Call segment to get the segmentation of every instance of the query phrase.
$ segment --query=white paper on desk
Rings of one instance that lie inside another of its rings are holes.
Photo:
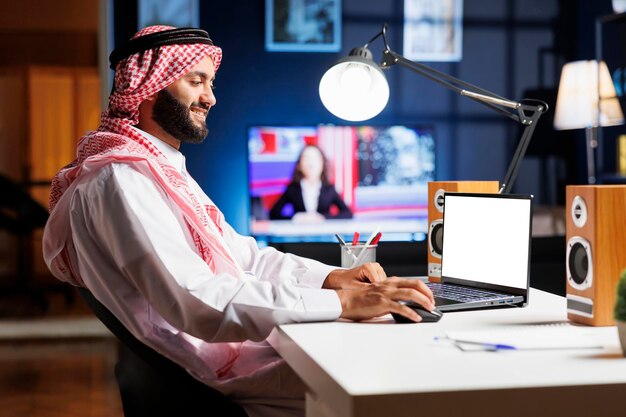
[[[590,348],[602,348],[601,329],[590,327],[582,327],[564,324],[560,325],[523,325],[483,330],[450,331],[446,334],[449,339],[462,343],[462,341],[491,344],[500,344],[512,346],[518,349],[567,349]]]

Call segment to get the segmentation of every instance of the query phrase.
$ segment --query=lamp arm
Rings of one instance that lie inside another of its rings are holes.
[[[509,108],[518,109],[520,105],[520,103],[509,100],[489,96],[471,91],[466,90],[462,90],[460,94],[465,96],[490,103]]]
[[[487,107],[524,125],[525,129],[519,142],[500,189],[500,193],[509,193],[517,177],[521,162],[525,154],[536,125],[542,113],[547,112],[547,106],[544,102],[534,101],[539,104],[529,104],[530,99],[517,102],[510,100],[427,66],[407,59],[401,55],[389,49],[386,44],[386,48],[383,52],[383,59],[380,65],[384,70],[393,65],[398,64],[419,74],[459,94],[467,97]],[[513,109],[518,112],[512,113],[502,107]]]
[[[537,123],[543,111],[544,110],[540,109],[531,114],[529,123],[525,123],[525,128],[519,142],[501,186],[499,192],[503,194],[509,194],[514,183],[517,177],[520,166],[535,129]]]
[[[389,49],[383,50],[383,59],[380,65],[383,69],[388,68],[392,65],[398,64],[419,74],[459,94],[467,97],[507,117],[511,118],[517,122],[521,122],[518,114],[515,114],[500,107],[506,107],[518,109],[521,104],[507,99],[489,91],[476,86],[422,64],[407,59],[401,55]]]
[[[421,69],[422,71],[430,73],[437,77],[448,81],[457,88],[454,90],[458,92],[461,90],[456,85],[460,86],[466,89],[488,96],[501,99],[512,103],[516,103],[497,94],[442,72],[418,62],[412,61],[392,50],[388,48],[383,53],[383,62],[381,65],[384,67],[388,67],[396,63],[399,63],[410,69]]]

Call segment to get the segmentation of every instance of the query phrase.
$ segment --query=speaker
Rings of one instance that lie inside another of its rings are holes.
[[[566,293],[568,318],[573,321],[594,326],[607,326],[616,324],[613,317],[616,287],[620,273],[626,266],[626,185],[590,185],[586,186],[566,186]]]
[[[499,189],[499,181],[435,181],[428,183],[428,273],[429,281],[438,282],[441,280],[441,262],[443,242],[443,232],[444,192],[450,192],[483,193],[498,193]]]

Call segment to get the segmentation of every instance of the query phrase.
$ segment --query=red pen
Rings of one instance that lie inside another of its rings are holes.
[[[352,244],[354,246],[356,246],[358,243],[359,236],[360,236],[358,231],[356,232],[355,232],[353,237]]]
[[[376,245],[379,241],[382,236],[382,233],[380,232],[379,231],[373,240],[372,239],[371,245]]]

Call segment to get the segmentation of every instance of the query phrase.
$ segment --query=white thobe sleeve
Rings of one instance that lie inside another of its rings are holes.
[[[259,251],[253,239],[240,236],[229,225],[223,224],[224,241],[246,274],[241,277],[214,273],[197,253],[182,219],[165,193],[148,178],[126,165],[114,164],[102,170],[97,177],[78,186],[72,200],[72,232],[81,274],[92,290],[98,298],[115,296],[114,290],[106,286],[111,274],[119,274],[170,324],[180,330],[207,341],[216,342],[265,339],[275,325],[290,322],[334,320],[340,316],[341,304],[335,291],[320,288],[324,279],[333,268],[311,260],[281,253],[269,248]]]

